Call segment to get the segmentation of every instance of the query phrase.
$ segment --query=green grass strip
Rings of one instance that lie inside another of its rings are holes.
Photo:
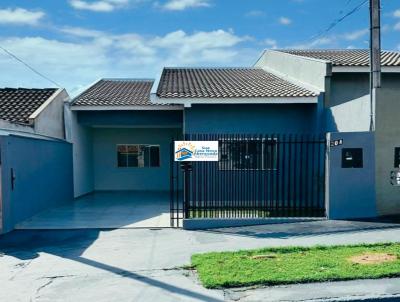
[[[254,250],[231,252],[214,252],[203,254],[196,254],[192,256],[192,267],[197,270],[200,280],[205,287],[212,288],[234,287],[256,285],[275,285],[297,283],[319,282],[358,279],[371,279],[400,276],[400,243],[385,243],[385,244],[337,246],[294,247],[269,248]],[[391,256],[392,260],[384,262],[363,264],[355,263],[348,258],[355,256],[368,254],[386,254]]]

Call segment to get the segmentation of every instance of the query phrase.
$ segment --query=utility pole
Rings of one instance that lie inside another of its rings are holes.
[[[370,0],[370,65],[370,131],[375,131],[375,108],[377,91],[375,91],[381,87],[381,46],[380,23],[380,0]]]

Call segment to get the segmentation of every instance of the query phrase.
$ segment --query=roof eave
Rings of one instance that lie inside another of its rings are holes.
[[[318,103],[318,95],[312,96],[305,96],[299,97],[295,96],[281,97],[255,97],[223,98],[188,98],[184,97],[178,98],[166,98],[160,97],[153,93],[150,100],[154,103],[167,103],[180,104],[186,107],[190,107],[195,104],[210,104],[208,105],[217,104],[314,104]]]
[[[87,105],[75,105],[69,107],[73,111],[147,111],[145,110],[152,111],[150,110],[157,111],[164,111],[179,110],[183,110],[183,106],[181,105],[163,105],[159,104],[161,105],[152,105],[148,106],[144,105],[140,105],[118,106],[99,106],[97,105],[93,106]]]
[[[335,73],[369,73],[370,71],[370,67],[368,66],[344,66],[340,65],[340,66],[337,65],[332,67],[332,72]],[[400,73],[400,66],[383,66],[382,65],[381,70],[384,73]]]

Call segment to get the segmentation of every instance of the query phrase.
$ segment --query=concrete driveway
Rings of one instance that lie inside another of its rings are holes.
[[[77,199],[63,206],[50,209],[40,213],[17,225],[15,229],[94,229],[135,228],[170,227],[170,217],[169,192],[139,191],[109,191],[105,192],[96,192]]]
[[[400,279],[374,281],[375,286],[365,281],[359,284],[346,282],[318,285],[306,285],[257,289],[215,290],[205,290],[191,273],[179,267],[190,263],[192,253],[257,248],[269,246],[330,244],[347,244],[381,242],[392,242],[400,240],[400,225],[389,223],[332,221],[309,222],[236,228],[207,231],[186,231],[178,229],[126,229],[104,230],[20,230],[0,237],[0,301],[94,301],[98,302],[125,301],[254,301],[295,301],[312,299],[317,295],[327,297],[340,296],[341,293],[351,295],[353,289],[357,289],[359,297],[367,298],[374,294],[379,296],[400,294]],[[379,287],[376,282],[381,282]]]

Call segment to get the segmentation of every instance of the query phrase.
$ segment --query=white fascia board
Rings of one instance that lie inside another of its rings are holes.
[[[332,71],[332,72],[343,73],[369,73],[370,71],[370,67],[368,66],[333,66]],[[383,66],[382,65],[381,70],[384,73],[400,73],[400,66]]]
[[[166,105],[162,106],[153,105],[149,106],[70,106],[71,111],[133,111],[138,110],[159,111],[183,110],[183,105]]]
[[[35,119],[39,116],[39,115],[51,102],[55,100],[60,93],[64,90],[63,88],[59,88],[41,105],[28,117],[30,124],[33,124]]]
[[[318,96],[312,97],[281,97],[259,98],[167,98],[165,99],[154,96],[154,101],[166,103],[165,102],[176,104],[182,104],[186,107],[190,107],[194,104],[207,104],[211,105],[220,104],[311,104],[318,103]]]

